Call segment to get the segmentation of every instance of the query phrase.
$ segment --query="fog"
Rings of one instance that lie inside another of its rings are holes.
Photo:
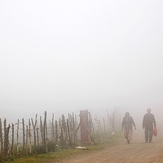
[[[111,112],[116,108],[123,115],[126,111],[130,112],[133,118],[142,120],[147,108],[151,108],[153,113],[159,121],[162,117],[163,97],[163,27],[163,1],[159,0],[130,1],[88,0],[78,1],[72,0],[66,1],[62,0],[56,1],[33,0],[23,1],[18,0],[14,1],[0,1],[0,118],[5,118],[9,121],[15,121],[19,118],[23,118],[27,119],[35,116],[35,114],[43,115],[46,110],[49,116],[54,112],[56,116],[73,112],[79,114],[80,110],[89,110],[94,115],[106,115],[107,111]]]

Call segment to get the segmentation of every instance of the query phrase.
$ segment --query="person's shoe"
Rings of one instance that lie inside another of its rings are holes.
[[[152,141],[149,141],[149,143],[152,143]]]
[[[145,141],[146,144],[148,141]]]
[[[130,144],[130,142],[131,141],[127,140],[127,143]]]

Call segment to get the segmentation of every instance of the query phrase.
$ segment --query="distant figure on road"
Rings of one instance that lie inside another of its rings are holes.
[[[155,118],[153,114],[151,114],[151,109],[149,109],[151,108],[147,109],[147,113],[144,115],[142,126],[144,130],[145,128],[145,142],[146,144],[149,140],[149,143],[151,143],[153,135],[153,127],[156,128],[156,123]]]
[[[124,128],[124,137],[126,138],[128,145],[132,139],[132,126],[134,126],[135,127],[135,131],[136,130],[136,126],[133,119],[130,115],[129,112],[126,112],[122,122],[122,131]]]

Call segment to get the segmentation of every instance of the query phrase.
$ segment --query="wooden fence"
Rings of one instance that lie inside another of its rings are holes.
[[[34,119],[32,118],[27,121],[25,121],[23,117],[20,121],[19,119],[15,124],[7,124],[7,120],[5,118],[4,120],[0,119],[0,158],[4,158],[7,156],[22,156],[26,155],[27,156],[36,153],[44,153],[54,151],[58,148],[63,149],[74,146],[79,145],[82,141],[83,137],[79,128],[82,129],[83,125],[86,127],[86,132],[89,140],[95,144],[94,138],[94,134],[101,139],[100,133],[108,133],[107,130],[114,131],[115,127],[114,125],[115,119],[115,113],[109,114],[107,120],[103,119],[103,124],[96,116],[95,121],[95,125],[93,124],[91,115],[88,116],[89,121],[82,123],[84,118],[81,118],[82,113],[78,118],[74,113],[70,114],[69,113],[67,119],[63,114],[58,120],[58,121],[54,119],[54,114],[52,115],[52,119],[48,122],[47,116],[47,112],[45,112],[43,118],[36,115]],[[95,134],[95,127],[97,132]],[[77,121],[79,117],[79,122]],[[89,125],[87,127],[86,123]]]
[[[47,112],[45,112],[44,117],[44,118],[36,116],[35,115],[35,119],[32,118],[27,121],[29,122],[25,122],[24,118],[20,120],[16,121],[18,122],[14,124],[8,124],[7,126],[7,122],[6,118],[3,122],[0,118],[0,153],[1,157],[16,155],[16,156],[23,155],[27,155],[35,153],[42,153],[56,150],[56,148],[66,148],[69,146],[73,146],[77,143],[78,137],[77,138],[78,124],[77,119],[75,114],[68,114],[68,118],[67,118],[63,115],[59,119],[58,121],[54,119],[54,115],[53,113],[52,118],[48,123],[47,118]]]

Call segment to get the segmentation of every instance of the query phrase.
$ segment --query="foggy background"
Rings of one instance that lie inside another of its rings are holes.
[[[130,112],[133,118],[142,120],[147,108],[151,108],[152,112],[155,116],[157,121],[161,121],[163,110],[163,27],[163,0],[139,0],[135,1],[105,0],[84,0],[80,1],[72,0],[51,0],[47,1],[41,0],[32,0],[24,1],[20,0],[12,1],[0,1],[0,117],[12,122],[22,118],[28,119],[35,116],[35,114],[43,115],[46,110],[49,116],[53,112],[57,116],[74,112],[79,114],[80,110],[89,110],[94,115],[102,115],[106,116],[106,112],[112,112],[115,108],[124,114],[127,110]]]

